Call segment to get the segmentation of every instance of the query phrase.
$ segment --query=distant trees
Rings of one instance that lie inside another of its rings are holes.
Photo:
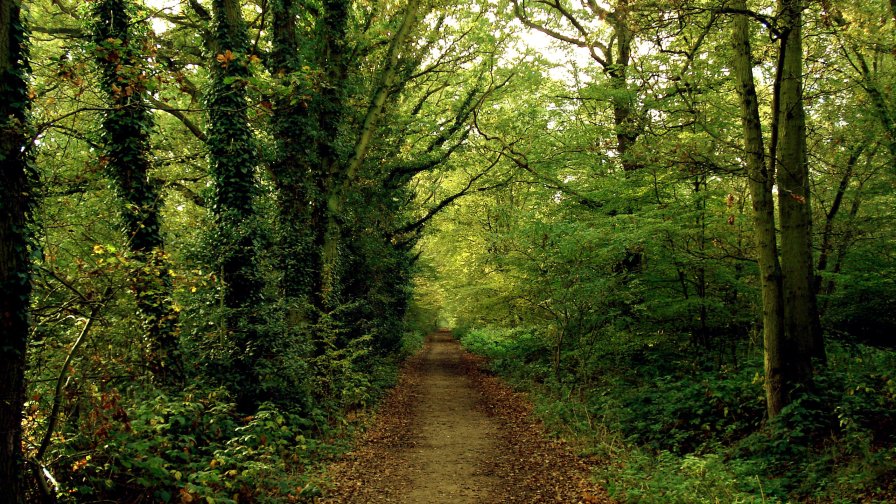
[[[604,309],[622,309],[618,322],[641,312],[639,319],[654,318],[659,331],[682,330],[704,352],[748,335],[754,294],[763,301],[753,313],[766,338],[768,413],[771,418],[812,386],[814,366],[825,362],[825,348],[816,292],[829,304],[830,294],[818,289],[823,277],[834,283],[843,270],[831,266],[832,239],[851,248],[857,241],[851,230],[835,231],[838,222],[856,218],[866,182],[853,177],[860,157],[870,169],[888,148],[889,135],[868,135],[863,128],[887,129],[890,105],[874,91],[890,78],[890,57],[879,50],[890,46],[891,13],[881,6],[846,11],[833,5],[798,2],[683,4],[659,8],[652,2],[628,1],[607,5],[592,3],[511,1],[517,20],[559,42],[575,55],[557,85],[564,89],[539,98],[547,104],[538,133],[503,124],[499,107],[480,114],[481,132],[514,165],[529,194],[544,191],[541,205],[513,193],[520,215],[537,215],[541,224],[499,233],[490,218],[481,231],[486,243],[508,241],[486,263],[488,277],[508,282],[506,303],[516,310],[531,303],[539,309],[518,316],[537,321],[551,335],[580,312],[589,319],[597,308],[564,301],[547,281],[534,289],[523,289],[514,276],[547,275],[551,264],[539,252],[551,250],[558,261],[568,257],[568,226],[577,227],[593,268],[605,268],[605,285],[590,284],[592,299],[623,298]],[[646,261],[630,285],[613,283],[637,247]],[[869,16],[882,21],[877,50],[854,27]],[[605,229],[607,243],[596,250],[589,238],[595,229]],[[591,276],[583,273],[564,278],[570,289]],[[494,197],[493,205],[506,215],[506,195]],[[860,87],[843,85],[838,68],[850,75]],[[880,64],[873,67],[862,55],[877,54]],[[842,203],[848,193],[855,199],[848,212]],[[528,114],[526,124],[537,124],[542,115]],[[836,40],[846,45],[837,51],[829,43]],[[577,347],[566,338],[570,353]]]

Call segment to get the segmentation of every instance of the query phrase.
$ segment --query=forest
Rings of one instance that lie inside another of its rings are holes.
[[[161,502],[243,503],[316,502],[328,494],[327,466],[351,449],[430,332],[448,327],[488,374],[526,394],[545,429],[571,446],[610,499],[620,502],[894,502],[896,488],[896,0],[146,0],[0,0],[0,160],[0,503]]]

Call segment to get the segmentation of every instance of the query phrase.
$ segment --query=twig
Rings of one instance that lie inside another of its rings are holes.
[[[107,287],[104,291],[100,299],[92,308],[84,326],[68,353],[66,358],[60,370],[56,385],[52,408],[48,421],[47,428],[38,450],[34,458],[39,464],[48,447],[57,424],[64,390],[67,384],[67,380],[68,370],[77,351],[84,341],[97,316],[107,300],[112,291],[111,287]]]

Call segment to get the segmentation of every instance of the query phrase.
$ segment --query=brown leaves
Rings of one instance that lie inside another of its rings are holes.
[[[597,504],[613,502],[601,488],[589,480],[590,469],[584,461],[575,455],[563,440],[549,438],[542,423],[533,414],[533,407],[524,394],[515,392],[499,378],[485,375],[481,370],[485,365],[484,359],[466,353],[465,357],[470,367],[470,374],[483,398],[482,404],[490,413],[499,419],[503,449],[495,455],[494,464],[497,471],[504,474],[505,482],[504,495],[494,502],[511,502],[544,503],[552,502]]]
[[[222,53],[217,54],[215,58],[222,68],[226,68],[238,59],[238,53],[234,53],[229,48]],[[246,60],[243,64],[253,65],[257,65],[261,63],[261,59],[258,55],[252,54]]]
[[[216,60],[220,63],[222,68],[228,68],[229,64],[236,60],[236,55],[229,49],[223,52],[225,53],[220,53],[216,55]]]
[[[72,465],[72,472],[76,472],[83,469],[88,465],[90,459],[89,455],[76,461]]]
[[[533,407],[522,394],[516,393],[500,380],[482,372],[483,360],[463,352],[456,343],[450,343],[460,360],[458,374],[450,379],[472,383],[472,388],[462,387],[461,393],[477,396],[475,411],[457,411],[458,415],[486,415],[493,418],[494,447],[476,459],[476,473],[497,484],[484,488],[473,479],[452,482],[478,496],[476,503],[579,503],[598,504],[612,502],[601,488],[589,481],[590,468],[560,439],[547,440],[543,426],[532,413]],[[408,486],[408,461],[421,459],[412,455],[427,447],[418,434],[431,426],[420,425],[430,415],[420,413],[425,381],[436,365],[423,359],[421,353],[407,362],[399,383],[378,410],[375,423],[360,441],[355,451],[347,454],[328,471],[327,477],[332,478],[332,487],[320,503],[357,503],[404,502],[421,488]],[[461,472],[450,464],[470,464],[470,459],[447,457],[437,464],[437,473],[431,474],[418,467],[410,468],[417,484],[421,475],[425,478],[449,478]],[[443,430],[448,438],[462,430],[457,419],[439,417],[440,421],[435,430]],[[439,395],[440,400],[454,404],[446,395]],[[445,388],[438,388],[440,394],[448,394]]]
[[[394,476],[403,467],[399,453],[412,445],[416,419],[414,405],[418,395],[421,366],[421,359],[419,355],[406,361],[398,383],[380,405],[375,417],[375,421],[358,442],[354,451],[346,454],[337,462],[330,466],[327,476],[331,481],[330,487],[321,503],[360,503],[381,502],[390,496],[398,495],[402,492],[401,483]]]

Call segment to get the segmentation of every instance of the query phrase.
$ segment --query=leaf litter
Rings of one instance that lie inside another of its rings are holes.
[[[532,412],[533,407],[524,394],[515,392],[501,380],[484,372],[485,361],[464,351],[446,330],[430,335],[423,350],[404,364],[398,383],[382,403],[366,432],[360,436],[354,449],[332,464],[326,472],[322,498],[315,501],[322,504],[349,503],[450,504],[461,503],[566,503],[601,504],[613,502],[602,488],[590,480],[590,465],[561,440],[548,437],[545,428]]]

